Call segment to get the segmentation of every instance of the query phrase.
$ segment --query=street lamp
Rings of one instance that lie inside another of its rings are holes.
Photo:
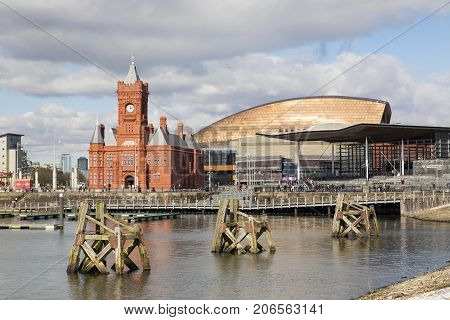
[[[139,159],[138,150],[138,141],[139,140],[135,139],[134,144],[135,148],[134,149],[134,161],[135,169],[134,167],[135,173],[135,182],[134,180],[135,187],[134,185],[135,191],[137,191],[139,190],[139,186],[138,169],[138,163],[137,163]]]
[[[57,143],[55,139],[54,140],[54,156],[53,171],[52,184],[52,188],[53,190],[57,190],[57,177],[56,160],[56,143]],[[61,140],[58,140],[58,143],[61,143]]]

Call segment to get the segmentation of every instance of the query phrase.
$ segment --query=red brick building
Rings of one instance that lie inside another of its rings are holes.
[[[156,128],[148,122],[148,97],[149,93],[148,84],[141,81],[133,58],[126,80],[119,81],[117,86],[118,106],[118,128],[108,128],[97,122],[91,142],[89,151],[90,163],[90,189],[97,190],[131,188],[146,190],[161,190],[202,188],[204,183],[203,170],[203,156],[190,131],[184,133],[182,122],[178,123],[177,134],[170,133],[167,124],[167,118],[162,116]]]

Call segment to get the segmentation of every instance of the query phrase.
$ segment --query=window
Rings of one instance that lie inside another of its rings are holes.
[[[154,157],[154,161],[153,162],[154,166],[160,166],[160,157],[159,153],[156,153]]]
[[[124,153],[122,156],[122,162],[123,166],[133,166],[134,164],[133,154],[129,153]]]
[[[103,182],[103,174],[101,173],[99,173],[99,184],[102,184]]]
[[[152,156],[150,152],[147,156],[147,163],[150,167],[152,164]]]
[[[115,156],[114,154],[107,154],[106,159],[106,166],[108,167],[112,167],[113,165],[113,163]]]
[[[93,184],[96,185],[97,183],[97,174],[95,173],[93,173]]]
[[[161,179],[160,178],[160,173],[159,172],[155,172],[154,175],[153,174],[155,180]]]
[[[165,166],[166,167],[168,162],[167,159],[167,153],[163,153],[163,166]]]
[[[107,172],[106,175],[106,182],[108,185],[112,185],[113,181],[113,176],[112,172]]]

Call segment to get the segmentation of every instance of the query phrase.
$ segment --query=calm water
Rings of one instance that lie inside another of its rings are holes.
[[[67,256],[74,237],[75,222],[66,222],[66,231],[20,231],[0,230],[0,298],[19,299],[339,299],[354,298],[374,289],[445,265],[450,256],[450,224],[417,221],[412,219],[380,219],[381,237],[362,240],[332,239],[330,235],[330,219],[320,217],[279,217],[270,219],[277,247],[276,255],[268,253],[240,256],[210,254],[210,246],[215,216],[186,215],[174,220],[151,221],[142,223],[150,250],[152,271],[148,273],[136,272],[117,277],[113,272],[108,276],[66,275]]]

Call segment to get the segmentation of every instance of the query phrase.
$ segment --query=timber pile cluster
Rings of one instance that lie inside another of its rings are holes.
[[[418,277],[385,287],[358,298],[364,300],[394,300],[413,299],[417,296],[444,288],[450,288],[450,265],[432,272],[426,273]]]
[[[125,265],[131,271],[137,270],[138,266],[131,260],[130,255],[135,248],[138,248],[142,264],[143,270],[150,270],[150,261],[145,243],[143,238],[143,234],[138,224],[129,224],[122,220],[114,217],[106,213],[106,205],[102,202],[97,203],[96,210],[96,217],[88,216],[89,206],[87,202],[83,202],[80,207],[79,212],[78,224],[74,243],[70,252],[67,273],[74,273],[78,271],[84,273],[98,273],[107,274],[108,272],[106,259],[108,255],[113,251],[115,256],[114,263],[111,268],[118,274],[123,274]],[[84,252],[84,257],[80,264],[80,254]]]
[[[379,227],[376,212],[373,206],[369,207],[355,203],[347,194],[338,194],[336,201],[336,207],[332,225],[332,237],[342,237],[349,236],[350,233],[354,233],[358,237],[370,236],[372,234],[379,235]]]
[[[239,204],[239,200],[235,199],[223,199],[220,203],[212,246],[212,252],[217,253],[232,253],[243,254],[248,252],[256,254],[266,250],[258,241],[261,236],[265,233],[270,251],[275,253],[276,249],[272,237],[272,232],[266,217],[258,219],[242,212],[238,211]]]

